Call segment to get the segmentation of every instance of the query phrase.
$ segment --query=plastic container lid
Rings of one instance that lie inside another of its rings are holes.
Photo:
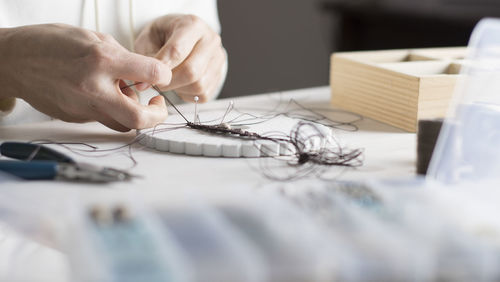
[[[483,19],[477,25],[472,33],[467,52],[461,71],[461,76],[457,84],[449,112],[442,129],[426,176],[445,184],[473,182],[500,182],[500,19]]]

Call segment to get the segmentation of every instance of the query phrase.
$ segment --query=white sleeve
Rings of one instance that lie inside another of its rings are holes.
[[[137,34],[149,23],[153,20],[159,17],[170,14],[192,14],[198,16],[210,25],[216,32],[220,33],[221,29],[217,9],[217,0],[184,0],[182,1],[150,0],[142,2],[135,1],[133,12],[134,16],[134,22],[135,34]]]
[[[179,13],[189,14],[193,14],[201,18],[211,26],[216,32],[220,34],[221,28],[218,13],[217,4],[217,0],[186,0],[184,1],[179,1],[182,2],[179,11]]]

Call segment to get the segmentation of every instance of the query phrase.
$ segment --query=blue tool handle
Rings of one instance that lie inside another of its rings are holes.
[[[0,154],[5,156],[11,158],[22,160],[27,160],[54,161],[64,163],[75,163],[73,159],[57,151],[45,146],[38,144],[29,143],[21,142],[3,142],[0,146]]]
[[[57,170],[58,163],[54,161],[36,161],[32,162],[20,161],[0,160],[0,171],[16,176],[16,177],[28,180],[36,180],[55,179],[58,173]]]

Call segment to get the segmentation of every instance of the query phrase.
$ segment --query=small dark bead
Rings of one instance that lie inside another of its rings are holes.
[[[302,153],[299,155],[298,164],[303,164],[309,161],[310,159],[310,155],[306,153]]]

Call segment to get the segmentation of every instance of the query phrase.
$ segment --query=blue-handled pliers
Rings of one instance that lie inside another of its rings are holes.
[[[0,160],[0,171],[8,173],[20,178],[30,180],[36,180],[55,179],[79,181],[100,182],[122,181],[131,179],[133,176],[127,172],[121,170],[84,163],[78,163],[68,156],[45,146],[39,144],[18,142],[5,142],[0,145],[0,154],[18,160]]]

